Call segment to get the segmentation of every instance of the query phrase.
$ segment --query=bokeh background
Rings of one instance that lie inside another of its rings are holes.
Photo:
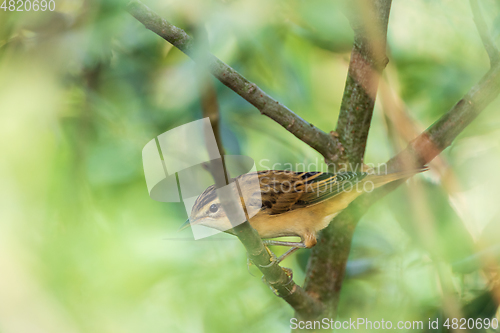
[[[168,130],[201,117],[198,67],[182,53],[146,29],[125,11],[123,1],[56,0],[56,12],[0,12],[0,332],[288,332],[293,310],[247,270],[245,250],[236,239],[189,241],[190,231],[175,232],[187,216],[182,203],[158,203],[149,198],[142,168],[141,149],[149,140]],[[500,100],[496,100],[475,120],[427,171],[374,205],[357,226],[339,309],[340,320],[360,317],[375,320],[424,320],[451,317],[499,317],[500,195]],[[168,0],[147,2],[151,9],[191,33],[206,27],[212,52],[302,117],[327,132],[334,130],[343,91],[353,35],[340,3],[332,0]],[[365,163],[383,163],[451,107],[488,71],[489,62],[474,24],[468,0],[394,0],[391,12],[388,36],[389,63],[381,82],[366,154]],[[313,168],[323,167],[321,156],[223,85],[214,81],[220,107],[223,142],[227,153],[251,156],[260,170],[276,163],[313,163]],[[490,0],[479,1],[495,41],[500,34],[499,2]],[[293,269],[297,283],[303,283],[307,249],[283,262]]]

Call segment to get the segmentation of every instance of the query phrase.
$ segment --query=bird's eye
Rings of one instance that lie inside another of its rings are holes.
[[[212,204],[209,209],[210,211],[210,212],[214,213],[218,211],[218,205],[214,204]]]

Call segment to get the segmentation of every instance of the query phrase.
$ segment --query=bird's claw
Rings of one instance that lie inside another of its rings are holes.
[[[264,244],[264,246],[269,255],[270,255],[271,259],[270,258],[271,263],[276,262],[280,263],[279,262],[277,256],[270,250],[268,246]]]
[[[290,268],[285,267],[281,267],[285,272],[291,281],[293,278],[293,270]]]
[[[272,266],[272,265],[276,263],[277,265],[280,261],[278,257],[265,245],[264,246],[266,250],[270,256],[270,263],[266,265],[258,265],[259,267],[264,268],[268,268]],[[247,269],[250,274],[250,275],[255,276],[255,275],[251,273],[250,268],[252,265],[256,265],[257,264],[253,263],[247,251]]]

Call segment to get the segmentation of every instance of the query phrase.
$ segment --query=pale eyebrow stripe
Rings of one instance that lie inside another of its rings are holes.
[[[217,196],[216,192],[213,185],[209,187],[208,187],[196,200],[192,210],[196,211],[203,207],[208,203],[214,200]]]

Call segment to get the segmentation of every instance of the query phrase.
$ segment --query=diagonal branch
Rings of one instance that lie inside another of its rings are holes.
[[[490,61],[490,66],[492,67],[499,62],[500,58],[500,52],[494,41],[491,37],[488,27],[486,23],[479,4],[477,0],[469,0],[474,19],[475,24],[485,49],[489,57]]]
[[[387,185],[369,194],[362,196],[356,200],[330,223],[336,228],[325,228],[318,241],[318,246],[313,248],[308,267],[305,286],[306,291],[312,294],[318,293],[322,295],[321,300],[330,300],[336,308],[351,244],[351,239],[358,221],[372,204],[401,185],[405,181],[399,181]],[[401,152],[387,162],[389,172],[412,166],[422,166],[428,163],[452,143],[452,141],[500,94],[500,64],[497,63],[476,85],[472,87],[458,103],[425,131],[408,144],[406,149]],[[334,248],[335,256],[330,255],[329,248]],[[330,315],[334,315],[336,310],[330,310]]]
[[[251,82],[212,54],[208,53],[202,56],[211,73],[225,85],[237,93],[257,108],[263,114],[274,120],[294,135],[324,156],[326,162],[333,163],[338,159],[339,144],[337,139],[317,128],[300,117],[284,105],[280,103],[267,94],[255,84]],[[183,30],[173,25],[159,16],[139,1],[131,1],[127,7],[128,12],[147,28],[172,44],[191,58],[197,60],[196,50],[194,40]]]
[[[266,282],[273,291],[282,298],[297,312],[306,316],[315,317],[324,311],[324,307],[322,303],[308,293],[293,281],[292,277],[274,261],[271,264],[271,258],[269,254],[266,250],[256,230],[252,228],[248,222],[246,222],[233,229],[235,234],[243,244],[248,252],[249,257],[264,275]]]
[[[450,145],[455,138],[478,116],[481,111],[497,97],[500,91],[500,65],[498,62],[493,68],[489,70],[483,78],[474,86],[468,92],[455,106],[415,139],[409,143],[408,147],[397,155],[388,161],[388,170],[398,170],[405,167],[421,166],[429,162],[443,150]]]

